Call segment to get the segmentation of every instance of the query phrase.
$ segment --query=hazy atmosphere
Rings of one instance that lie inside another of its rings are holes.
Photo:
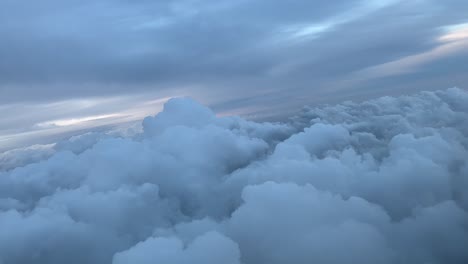
[[[235,0],[41,0],[0,0],[0,264],[311,264],[369,263],[374,264],[468,264],[468,1],[456,0],[360,0],[312,1]]]

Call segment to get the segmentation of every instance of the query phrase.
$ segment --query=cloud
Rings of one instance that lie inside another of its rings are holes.
[[[286,3],[261,0],[251,1],[199,1],[187,0],[165,1],[71,1],[46,0],[39,3],[6,0],[0,2],[0,110],[16,114],[0,116],[0,151],[37,144],[49,144],[82,132],[139,120],[161,108],[154,98],[189,96],[212,108],[218,114],[234,113],[256,120],[280,120],[306,104],[335,103],[347,100],[365,100],[385,95],[395,95],[454,86],[465,88],[467,83],[466,21],[467,5],[462,1],[397,1],[393,0],[317,1],[294,0]]]
[[[158,115],[143,119],[143,131],[128,135],[96,132],[74,137],[47,147],[33,147],[3,154],[0,176],[0,263],[15,263],[196,263],[342,263],[351,260],[361,263],[465,263],[468,259],[464,245],[468,244],[468,159],[468,94],[465,89],[453,89],[396,97],[384,97],[359,103],[347,102],[341,104],[305,108],[301,114],[284,123],[259,123],[236,117],[219,117],[211,110],[188,98],[170,99]]]
[[[364,85],[351,83],[339,88],[340,81],[346,81],[352,73],[421,54],[426,54],[438,46],[438,40],[446,34],[441,28],[466,22],[466,5],[461,1],[333,1],[309,1],[297,0],[286,3],[261,0],[253,1],[194,1],[188,0],[166,1],[73,1],[66,4],[57,0],[45,0],[38,4],[25,1],[1,1],[0,6],[0,57],[0,100],[4,103],[57,101],[85,97],[125,95],[129,93],[171,92],[182,87],[186,88],[183,94],[196,97],[199,101],[218,93],[215,104],[225,104],[238,100],[233,108],[243,107],[248,99],[255,100],[255,106],[270,106],[286,96],[303,97],[307,101],[286,100],[290,107],[297,107],[326,96],[341,100],[334,90],[367,92]],[[436,78],[424,70],[441,65],[451,70],[447,74],[465,66],[461,62],[453,66],[456,59],[449,56],[449,63],[424,59],[428,63],[411,74],[422,73],[426,79]],[[445,76],[441,82],[430,86],[414,85],[414,89],[423,90],[453,86],[453,76]],[[374,87],[399,87],[388,81],[376,86],[371,79],[364,84]],[[397,78],[403,73],[396,71],[399,75],[391,77],[400,84],[408,83]],[[456,54],[466,60],[466,54],[457,49]],[[265,100],[266,93],[274,98]]]
[[[51,156],[54,152],[53,145],[34,145],[29,147],[11,150],[0,153],[0,171],[5,170],[13,169],[14,168],[19,167],[45,159]]]
[[[151,238],[138,244],[127,251],[121,252],[116,254],[113,261],[114,264],[147,263],[156,263],[161,262],[171,264],[196,263],[213,263],[240,264],[240,255],[238,247],[233,241],[218,233],[214,232],[210,232],[196,238],[193,242],[185,247],[181,241],[176,238]]]
[[[302,263],[318,262],[323,263],[343,263],[350,259],[363,263],[393,263],[393,258],[391,250],[386,244],[385,238],[376,227],[388,220],[386,215],[378,206],[368,205],[365,201],[358,198],[352,198],[346,201],[341,197],[319,192],[309,185],[301,187],[297,185],[289,183],[280,184],[269,182],[260,185],[246,187],[243,191],[242,196],[244,204],[234,212],[228,223],[228,232],[240,244],[245,262],[250,263],[283,263],[287,262]]]

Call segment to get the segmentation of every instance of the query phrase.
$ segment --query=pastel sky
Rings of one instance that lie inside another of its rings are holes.
[[[278,119],[296,111],[302,106],[371,98],[383,95],[395,95],[453,87],[468,88],[468,1],[464,0],[334,0],[299,0],[283,1],[261,0],[46,0],[1,0],[0,6],[0,150],[34,144],[46,144],[79,131],[104,129],[134,122],[159,111],[170,97],[189,96],[214,109],[218,115],[238,115],[257,120]]]

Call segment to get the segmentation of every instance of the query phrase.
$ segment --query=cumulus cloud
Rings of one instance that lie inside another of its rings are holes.
[[[218,117],[209,109],[187,98],[170,99],[160,114],[144,119],[142,133],[125,136],[102,133],[89,133],[43,148],[35,147],[2,154],[0,178],[0,263],[226,263],[230,264],[299,263],[467,263],[468,257],[465,247],[468,241],[468,94],[465,90],[454,88],[442,91],[424,92],[409,96],[385,97],[360,103],[346,102],[338,105],[308,108],[287,123],[257,123],[237,117]]]
[[[140,243],[126,251],[118,253],[114,256],[113,264],[124,264],[139,263],[143,264],[160,263],[174,264],[197,263],[215,264],[219,263],[234,264],[240,264],[240,255],[238,247],[236,243],[222,235],[216,232],[210,232],[196,238],[193,242],[185,247],[183,243],[178,238],[152,238]]]

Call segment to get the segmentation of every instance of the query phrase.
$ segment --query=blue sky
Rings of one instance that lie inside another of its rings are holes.
[[[142,0],[58,1],[3,0],[0,4],[0,150],[37,143],[50,143],[62,136],[85,130],[127,124],[158,112],[170,97],[189,96],[212,108],[220,115],[242,115],[252,119],[279,118],[295,111],[302,106],[370,98],[385,95],[395,95],[453,87],[466,88],[468,81],[468,2],[460,0],[437,1],[433,0],[400,1],[396,0],[354,1],[290,1],[168,0],[156,1]]]

